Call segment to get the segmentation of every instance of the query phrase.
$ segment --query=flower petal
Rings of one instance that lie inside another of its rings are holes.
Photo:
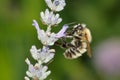
[[[49,8],[51,8],[53,5],[52,1],[50,0],[45,0],[45,1]]]
[[[29,65],[31,64],[28,58],[24,61]]]
[[[59,24],[62,20],[62,18],[60,18],[58,19],[56,24]]]
[[[60,38],[64,36],[65,36],[65,31],[67,30],[68,26],[69,25],[64,25],[60,31],[56,34],[56,38]]]
[[[54,0],[53,3],[53,7],[54,5],[53,10],[54,11],[60,11],[64,9],[65,5],[66,5],[65,0]]]
[[[42,19],[45,17],[44,12],[40,12],[40,15]]]
[[[35,29],[39,29],[39,26],[36,20],[33,20],[33,24],[31,24],[37,28]]]
[[[32,77],[33,77],[32,73],[28,71],[26,71],[27,76]]]
[[[26,80],[31,80],[26,76],[23,78]]]

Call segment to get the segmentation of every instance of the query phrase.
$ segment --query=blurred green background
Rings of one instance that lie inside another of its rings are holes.
[[[29,51],[32,45],[36,45],[38,49],[39,48],[41,47],[41,43],[40,42],[37,38],[37,34],[35,28],[30,24],[32,24],[32,20],[35,19],[39,22],[40,26],[41,27],[45,29],[45,28],[40,21],[40,17],[39,15],[40,11],[44,11],[47,7],[44,1],[45,0],[0,0],[0,80],[24,80],[25,73],[27,69],[27,65],[24,60],[28,57],[28,58],[34,62]],[[67,5],[66,6],[64,10],[60,12],[60,16],[64,19],[63,20],[59,27],[55,27],[54,26],[53,31],[57,32],[62,26],[63,24],[73,22],[78,22],[87,24],[87,25],[91,30],[93,38],[93,41],[91,45],[92,50],[94,51],[97,44],[105,39],[106,39],[113,36],[119,37],[120,35],[120,0],[66,0]],[[49,63],[49,68],[52,72],[52,73],[48,78],[47,80],[51,79],[54,80],[105,80],[102,76],[98,74],[98,73],[94,68],[93,61],[86,56],[86,54],[79,58],[75,60],[66,60],[62,54],[64,50],[60,49],[59,48],[59,47],[54,46],[53,48],[57,49],[56,54],[54,60],[50,65]]]

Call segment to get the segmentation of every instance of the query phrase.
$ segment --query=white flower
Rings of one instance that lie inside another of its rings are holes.
[[[37,49],[36,46],[32,46],[32,48],[30,50],[31,53],[33,58],[39,62],[39,64],[46,63],[50,61],[54,56],[55,50],[53,49],[49,49],[49,47],[43,46],[43,48],[41,49]]]
[[[26,72],[27,76],[29,77],[27,77],[24,78],[27,80],[29,80],[29,78],[27,78],[30,77],[31,78],[34,80],[44,80],[46,77],[47,79],[47,77],[51,72],[52,71],[47,71],[48,67],[47,66],[43,66],[37,63],[36,62],[35,66],[32,65],[28,59],[25,60],[29,67],[27,72],[26,70]]]
[[[36,20],[33,20],[33,27],[34,25],[36,29],[38,34],[38,38],[41,42],[43,45],[48,45],[46,46],[50,45],[49,46],[55,45],[53,44],[60,38],[64,36],[65,36],[65,31],[67,30],[68,26],[66,25],[64,25],[62,29],[56,34],[55,33],[45,32],[45,31],[40,29],[38,24]]]
[[[53,11],[60,11],[64,9],[65,5],[66,5],[65,0],[54,0],[53,2],[50,0],[45,0],[45,1],[50,9]]]
[[[56,14],[56,16],[53,12],[49,12],[49,10],[47,8],[45,12],[46,13],[42,12],[40,13],[41,19],[44,24],[52,26],[53,25],[55,25],[59,24],[62,20],[62,18],[59,18],[59,14]]]

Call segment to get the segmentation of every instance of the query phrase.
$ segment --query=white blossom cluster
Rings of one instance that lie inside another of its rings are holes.
[[[35,61],[36,59],[36,61],[35,65],[31,64],[30,60],[28,58],[24,61],[28,64],[28,70],[26,72],[25,80],[44,80],[46,79],[48,75],[50,75],[51,72],[45,64],[49,62],[53,59],[55,54],[55,50],[54,49],[50,49],[50,46],[54,45],[55,42],[60,38],[65,36],[65,31],[67,30],[68,26],[66,25],[63,26],[61,30],[57,33],[51,32],[52,27],[58,25],[62,20],[63,19],[59,17],[61,16],[57,13],[55,12],[58,12],[64,9],[65,5],[66,5],[65,0],[45,0],[46,3],[49,8],[50,9],[46,9],[45,12],[40,12],[40,14],[41,20],[44,25],[47,25],[47,30],[44,30],[39,27],[39,25],[36,20],[33,20],[33,24],[32,25],[36,28],[38,36],[38,38],[41,42],[43,45],[43,47],[39,49],[37,49],[35,45],[32,46],[30,50],[32,56]]]

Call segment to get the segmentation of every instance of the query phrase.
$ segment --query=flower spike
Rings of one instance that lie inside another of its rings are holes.
[[[54,0],[53,2],[50,0],[45,0],[45,1],[49,8],[53,11],[58,12],[64,9],[65,5],[66,5],[65,0]]]

